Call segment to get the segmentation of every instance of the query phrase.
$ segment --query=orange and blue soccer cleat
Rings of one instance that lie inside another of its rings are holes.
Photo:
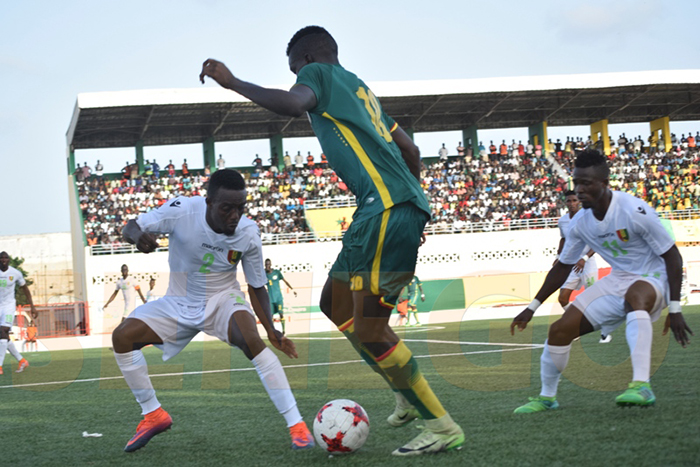
[[[316,445],[315,444],[313,437],[307,427],[306,423],[302,421],[289,428],[291,439],[292,437],[292,449],[297,450],[312,448]]]
[[[18,370],[17,368],[16,373],[20,373],[24,371],[29,365],[29,362],[25,359],[24,358],[19,362],[18,366]]]
[[[145,415],[143,420],[138,425],[136,433],[129,441],[123,450],[129,452],[133,452],[143,447],[155,436],[169,429],[172,425],[172,419],[168,413],[160,406],[158,409]]]

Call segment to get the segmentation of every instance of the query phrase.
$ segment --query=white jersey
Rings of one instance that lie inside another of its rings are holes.
[[[15,285],[24,286],[26,283],[22,273],[9,265],[6,271],[0,271],[0,314],[14,314],[16,310]]]
[[[573,219],[568,212],[562,216],[558,221],[558,227],[560,232],[560,236],[566,240],[571,224],[571,220]],[[591,249],[586,246],[584,249],[584,255]],[[579,212],[582,210],[580,208]]]
[[[267,278],[263,268],[262,245],[259,230],[255,222],[245,217],[241,218],[233,236],[228,236],[214,232],[205,221],[206,201],[204,197],[178,197],[168,202],[159,208],[138,216],[137,223],[143,231],[152,233],[169,234],[169,256],[170,278],[166,296],[181,297],[191,304],[201,306],[210,298],[218,293],[233,289],[240,290],[240,286],[236,278],[237,266],[241,262],[247,283],[254,288],[266,286]]]
[[[609,263],[614,271],[625,272],[640,275],[649,275],[666,280],[667,276],[664,259],[659,256],[665,253],[674,245],[674,241],[659,220],[655,211],[642,200],[623,192],[613,191],[610,205],[602,222],[595,218],[591,209],[580,210],[571,221],[565,244],[559,260],[565,264],[573,264],[577,262],[588,245]]]
[[[128,277],[125,279],[121,276],[116,282],[116,290],[121,290],[123,295],[124,301],[124,309],[125,313],[131,312],[135,307],[135,289],[136,285],[132,277]]]

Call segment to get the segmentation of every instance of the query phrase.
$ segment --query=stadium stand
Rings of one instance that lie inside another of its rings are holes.
[[[431,219],[428,231],[432,233],[513,229],[552,226],[565,209],[560,194],[572,186],[570,178],[576,151],[601,144],[579,138],[569,138],[564,142],[548,143],[545,154],[538,156],[532,145],[512,144],[512,151],[491,152],[468,149],[461,156],[449,156],[447,161],[426,159],[422,172],[422,185],[430,201]],[[342,233],[342,216],[311,225],[310,216],[305,215],[305,208],[353,207],[354,200],[347,187],[330,168],[318,166],[280,170],[244,168],[248,186],[248,214],[258,223],[265,240],[272,242],[292,242],[314,240],[312,229],[319,229],[318,225],[338,224],[338,233]],[[97,175],[79,167],[75,176],[87,245],[121,245],[120,230],[126,222],[176,196],[205,195],[209,171],[184,174],[169,170],[134,173],[133,165],[120,176]],[[611,138],[611,184],[613,188],[626,191],[644,199],[659,211],[698,209],[700,195],[699,152],[693,135],[671,136],[675,147],[669,152],[645,144],[640,136],[628,139],[622,134],[616,141]],[[161,239],[164,247],[168,239]]]

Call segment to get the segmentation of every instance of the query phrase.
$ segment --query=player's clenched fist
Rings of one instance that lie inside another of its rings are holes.
[[[154,235],[150,234],[151,233],[143,232],[139,237],[136,243],[136,246],[138,250],[144,253],[149,253],[155,251],[159,246]]]
[[[228,68],[223,63],[213,59],[207,59],[203,64],[199,79],[203,84],[204,82],[205,75],[213,79],[221,86],[225,88],[230,88],[234,77]]]

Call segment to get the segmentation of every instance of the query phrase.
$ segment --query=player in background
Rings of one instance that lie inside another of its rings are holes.
[[[245,180],[238,171],[223,169],[215,172],[210,178],[207,197],[177,198],[128,222],[122,233],[126,241],[136,245],[139,251],[149,253],[158,248],[155,234],[169,234],[169,252],[170,279],[166,296],[139,306],[113,332],[113,347],[118,365],[142,410],[145,419],[138,425],[136,435],[126,444],[125,451],[132,452],[146,445],[152,437],[170,428],[172,419],[159,403],[149,377],[147,365],[141,349],[148,344],[161,345],[164,361],[176,355],[201,331],[239,348],[252,362],[269,396],[289,427],[293,449],[305,449],[314,446],[313,439],[302,418],[278,357],[265,345],[258,332],[253,312],[265,328],[271,344],[291,358],[298,358],[294,343],[273,328],[262,258],[262,246],[258,226],[244,215],[246,200]],[[236,278],[239,263],[243,267],[252,304],[248,304]],[[230,415],[235,422],[235,409]]]
[[[275,314],[279,315],[282,328],[282,333],[285,334],[286,332],[284,312],[284,301],[280,286],[280,280],[284,281],[288,288],[292,289],[295,297],[297,296],[297,293],[285,278],[280,270],[276,269],[272,270],[271,259],[265,259],[265,270],[268,282],[266,283],[272,309],[273,319]]]
[[[419,416],[424,419],[424,430],[410,442],[392,453],[401,456],[438,452],[459,447],[464,443],[464,432],[451,418],[429,386],[410,350],[389,326],[389,319],[401,289],[410,282],[415,270],[418,248],[423,238],[423,229],[430,216],[429,205],[420,184],[420,152],[409,136],[382,109],[378,100],[363,81],[340,65],[336,41],[326,30],[317,26],[308,26],[297,32],[286,47],[290,70],[297,76],[296,84],[288,91],[260,87],[236,78],[223,63],[209,58],[203,63],[200,80],[208,76],[221,85],[280,115],[299,117],[306,113],[330,165],[356,196],[357,206],[353,221],[344,236],[342,249],[330,272],[321,297],[320,308],[346,336],[370,367],[384,378],[395,394],[397,406],[387,422],[399,427]]]
[[[571,294],[575,291],[589,287],[597,280],[598,270],[594,255],[594,251],[589,248],[585,248],[583,256],[575,263],[569,276],[559,292],[558,301],[564,309],[569,305]],[[558,222],[561,238],[558,246],[556,263],[563,249],[571,221],[576,214],[580,211],[581,204],[574,191],[567,191],[564,195],[568,212],[561,217]],[[607,335],[601,334],[600,343],[608,343],[612,340],[612,335]]]
[[[408,314],[407,319],[407,325],[410,326],[411,316],[414,316],[416,326],[420,325],[417,312],[417,303],[419,296],[419,290],[421,302],[425,302],[425,295],[422,288],[422,283],[418,277],[414,275],[410,283],[406,287],[409,300],[407,310]]]
[[[149,283],[149,289],[146,294],[146,302],[150,302],[158,299],[159,297],[155,295],[154,289],[156,282],[155,278],[152,276],[150,276]]]
[[[567,365],[572,341],[577,337],[599,329],[608,334],[621,324],[626,323],[625,333],[630,350],[633,375],[627,390],[616,398],[616,404],[623,406],[652,406],[656,399],[649,384],[651,363],[652,325],[667,305],[669,309],[664,328],[664,335],[671,329],[676,341],[685,348],[692,333],[681,312],[682,257],[672,238],[662,225],[653,209],[643,201],[628,194],[609,190],[609,170],[605,157],[595,150],[585,150],[576,157],[573,178],[576,193],[585,210],[577,214],[572,221],[558,262],[553,266],[531,304],[511,322],[511,335],[516,328],[523,331],[540,305],[565,282],[573,266],[589,246],[612,266],[611,273],[582,292],[566,310],[561,318],[551,325],[541,358],[541,375],[542,389],[539,397],[531,399],[529,403],[515,409],[515,413],[534,413],[558,408],[556,393],[560,376]]]
[[[121,267],[121,271],[122,277],[117,280],[115,290],[104,306],[105,310],[115,298],[120,290],[122,291],[124,302],[124,311],[121,321],[123,322],[126,318],[135,308],[135,296],[133,291],[136,290],[143,303],[147,302],[146,298],[142,294],[140,286],[136,284],[134,278],[129,276],[129,270],[127,265],[123,264]]]
[[[38,351],[38,345],[36,340],[38,332],[36,325],[34,321],[30,321],[24,331],[24,339],[22,345],[22,351],[31,351],[33,346],[34,352]]]
[[[16,297],[15,293],[16,286],[22,289],[30,305],[32,318],[35,319],[38,315],[34,305],[31,293],[21,272],[9,265],[10,259],[8,252],[2,251],[0,254],[0,375],[2,375],[5,355],[7,350],[18,362],[17,374],[25,370],[29,365],[28,361],[20,354],[15,345],[9,338],[10,333],[16,311]]]

